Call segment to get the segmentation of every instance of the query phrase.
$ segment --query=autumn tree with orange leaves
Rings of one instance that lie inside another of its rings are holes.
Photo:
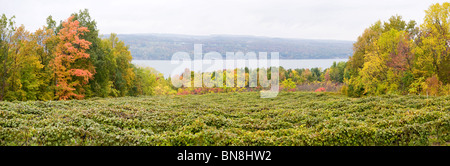
[[[81,64],[78,62],[91,57],[86,51],[91,44],[90,42],[80,38],[80,36],[89,31],[86,27],[80,27],[79,22],[75,20],[73,21],[74,16],[70,16],[66,21],[62,23],[62,27],[58,34],[60,41],[56,47],[55,57],[52,62],[57,82],[56,83],[56,97],[62,100],[73,99],[71,98],[80,99],[84,99],[84,87],[93,77],[95,70],[92,65],[86,64]]]

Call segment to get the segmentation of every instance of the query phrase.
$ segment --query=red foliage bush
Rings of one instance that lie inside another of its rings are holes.
[[[321,87],[317,89],[316,88],[315,92],[325,92],[327,90],[323,87]]]

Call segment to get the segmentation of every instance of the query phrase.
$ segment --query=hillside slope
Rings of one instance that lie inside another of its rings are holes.
[[[112,98],[94,98],[86,100],[56,101],[0,102],[0,145],[104,145],[207,145],[274,146],[311,145],[315,146],[334,145],[450,145],[450,96],[432,97],[410,95],[406,96],[390,95],[360,98],[356,99],[328,93],[280,93],[278,97],[267,99],[260,98],[259,93],[253,92],[244,93],[224,93],[200,95],[132,97]]]
[[[203,44],[203,54],[212,51],[216,51],[220,53],[224,56],[226,52],[236,52],[241,51],[245,53],[250,51],[257,52],[280,52],[280,59],[323,59],[348,58],[352,53],[352,41],[322,40],[292,39],[275,38],[248,36],[215,35],[209,36],[169,35],[171,34],[119,34],[118,37],[130,46],[130,50],[135,60],[169,60],[174,53],[180,51],[188,52],[192,55],[194,47],[194,44]]]

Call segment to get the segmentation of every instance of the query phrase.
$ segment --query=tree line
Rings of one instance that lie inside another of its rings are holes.
[[[279,68],[280,90],[292,91],[299,90],[298,86],[317,84],[334,88],[340,84],[342,84],[341,92],[351,97],[359,97],[367,95],[398,94],[449,95],[450,91],[450,20],[449,16],[450,12],[450,3],[446,2],[442,4],[437,3],[432,5],[425,12],[424,22],[420,26],[413,20],[407,22],[398,15],[394,15],[384,22],[378,21],[365,30],[357,39],[353,46],[353,55],[349,57],[348,62],[344,62],[334,63],[331,67],[324,70],[318,68],[304,69],[289,69]],[[315,91],[327,91],[328,88],[321,87]],[[248,82],[248,77],[249,72],[247,68],[244,74]],[[191,94],[184,92],[187,90],[182,88],[182,94]],[[188,90],[194,92],[195,88],[187,89]],[[247,81],[244,87],[249,87]]]
[[[150,68],[137,67],[131,64],[132,57],[128,46],[122,41],[117,38],[116,34],[112,34],[108,37],[101,38],[96,25],[96,21],[91,18],[87,9],[72,14],[67,20],[62,21],[57,25],[50,15],[47,19],[47,24],[34,32],[27,31],[23,25],[17,27],[14,20],[14,16],[8,19],[4,13],[0,20],[0,100],[58,100],[79,99],[94,97],[150,95],[156,93],[167,93],[169,85],[160,73]]]
[[[257,91],[271,88],[262,85],[268,85],[273,76],[271,71],[275,67],[267,68],[246,68],[239,68],[213,71],[211,72],[195,72],[187,69],[182,73],[172,76],[168,79],[174,84],[179,86],[172,86],[178,95],[197,94],[229,92],[236,92]],[[346,65],[346,62],[333,62],[333,65],[329,68],[324,69],[316,67],[314,68],[290,69],[286,69],[280,66],[277,69],[279,73],[275,79],[279,79],[279,91],[321,91],[319,92],[329,91],[338,92],[343,84],[343,78]],[[201,81],[201,79],[194,79],[197,77],[203,78],[201,87],[195,87],[195,81]],[[261,78],[260,73],[264,75]],[[173,90],[171,94],[175,94]]]
[[[91,97],[112,97],[163,94],[197,94],[261,89],[259,79],[256,87],[249,85],[249,73],[258,73],[259,69],[253,72],[246,67],[244,76],[237,76],[237,69],[219,72],[223,82],[223,86],[210,88],[189,88],[185,87],[175,88],[172,84],[172,78],[164,79],[163,75],[151,68],[136,67],[131,62],[132,58],[128,46],[114,34],[104,38],[100,36],[95,21],[90,16],[87,9],[73,14],[66,20],[57,24],[49,15],[46,25],[32,33],[28,32],[23,25],[16,27],[14,17],[8,18],[3,14],[0,20],[0,100],[57,100],[80,99]],[[419,26],[412,20],[407,22],[397,15],[393,16],[384,22],[378,21],[365,30],[353,45],[353,53],[348,62],[334,63],[331,67],[324,70],[319,68],[303,69],[289,69],[279,68],[280,90],[292,91],[299,90],[299,86],[309,85],[318,91],[326,91],[339,87],[341,92],[351,97],[358,97],[367,95],[400,94],[449,95],[450,91],[450,21],[449,17],[450,3],[446,2],[442,4],[438,3],[430,6],[425,12],[424,22]],[[237,77],[245,77],[244,85],[237,85]],[[235,87],[226,87],[227,80],[235,82]],[[215,73],[199,73],[210,74],[211,80],[216,80]],[[186,70],[184,75],[188,74],[195,75],[193,71]],[[266,76],[271,79],[270,68]],[[232,71],[235,74],[225,74]]]
[[[50,15],[46,20],[47,24],[34,32],[27,31],[23,25],[17,26],[14,20],[14,16],[8,19],[4,13],[1,17],[0,22],[0,100],[6,100],[10,101],[17,100],[21,101],[32,100],[59,100],[82,99],[93,97],[112,97],[146,95],[163,94],[196,94],[197,89],[175,88],[171,83],[171,78],[165,79],[162,74],[151,68],[137,67],[131,63],[132,57],[128,46],[113,33],[106,37],[100,36],[96,25],[96,21],[91,18],[87,9],[72,14],[69,18],[57,24]],[[336,64],[329,70],[323,71],[319,68],[305,69],[285,69],[280,66],[280,76],[283,81],[289,78],[288,82],[282,85],[293,84],[317,83],[323,81],[343,81],[335,79],[339,73],[335,72]],[[202,92],[219,92],[236,91],[236,87],[226,87],[225,81],[224,87],[209,89],[205,88]],[[248,87],[249,69],[245,69],[246,82],[244,87]],[[237,77],[227,79],[236,82]],[[259,81],[256,90],[261,89]],[[268,78],[272,78],[269,69]],[[224,72],[224,81],[227,80]],[[215,75],[211,75],[214,80]]]

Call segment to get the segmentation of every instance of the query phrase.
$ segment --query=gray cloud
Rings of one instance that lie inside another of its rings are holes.
[[[191,0],[162,0],[158,1],[116,0],[99,0],[95,1],[81,0],[60,1],[56,0],[43,0],[39,1],[31,0],[1,1],[0,12],[10,16],[15,15],[17,24],[24,24],[28,30],[33,31],[45,25],[45,18],[51,14],[57,21],[65,19],[71,14],[85,8],[89,9],[91,15],[97,22],[101,33],[170,33],[199,35],[220,34],[249,35],[275,37],[321,39],[355,40],[357,36],[361,34],[364,29],[380,19],[385,21],[391,16],[397,14],[402,15],[405,20],[415,20],[421,24],[426,9],[433,3],[441,3],[445,0],[373,0],[369,1],[357,0],[304,0],[300,1],[280,0]]]

